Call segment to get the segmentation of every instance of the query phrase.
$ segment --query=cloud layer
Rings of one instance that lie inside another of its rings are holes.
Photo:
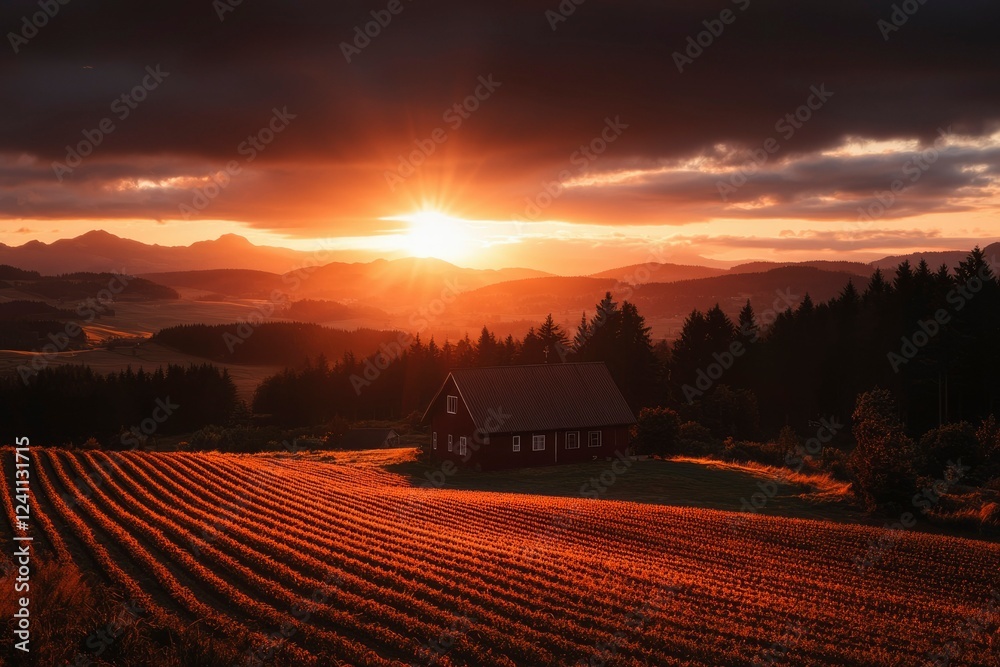
[[[604,224],[683,224],[715,219],[851,220],[948,126],[957,138],[881,217],[885,220],[981,207],[992,201],[1000,158],[1000,44],[995,35],[1000,6],[985,0],[906,2],[912,16],[888,2],[806,4],[789,0],[681,1],[461,3],[244,2],[218,16],[221,2],[181,1],[69,3],[0,62],[5,101],[0,107],[0,216],[15,218],[179,218],[183,204],[191,216],[238,221],[299,236],[370,233],[385,227],[378,219],[431,203],[472,218],[506,220],[516,216]],[[725,201],[718,188],[772,137],[781,147]],[[0,22],[9,42],[39,10],[37,3],[15,0],[0,8]],[[67,163],[67,148],[90,140],[105,118],[115,126],[60,182],[52,162]],[[786,138],[779,121],[806,105],[816,85],[834,93]],[[156,66],[170,74],[137,101],[131,97]],[[295,117],[264,143],[275,108]],[[608,118],[628,126],[597,152]],[[386,23],[365,45],[357,30],[375,32],[372,11]],[[850,151],[865,142],[886,142],[879,152]],[[202,209],[192,203],[223,182]],[[498,83],[484,96],[480,76]],[[556,181],[556,196],[538,197]],[[243,147],[259,142],[252,159]],[[677,52],[689,58],[678,72]],[[240,172],[223,176],[231,162]]]

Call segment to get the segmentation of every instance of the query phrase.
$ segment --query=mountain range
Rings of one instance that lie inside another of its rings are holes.
[[[30,242],[17,248],[0,244],[0,263],[47,274],[81,271],[123,271],[177,290],[184,299],[203,301],[242,299],[264,299],[303,303],[285,317],[341,326],[397,327],[408,331],[426,325],[430,332],[454,337],[487,325],[499,332],[525,330],[552,312],[557,322],[572,331],[584,311],[592,314],[595,303],[609,290],[615,299],[635,302],[658,336],[671,336],[693,309],[705,310],[716,302],[733,317],[748,299],[758,312],[772,308],[782,310],[808,294],[817,302],[836,296],[850,279],[862,288],[875,268],[890,270],[906,259],[914,266],[924,257],[934,270],[943,262],[953,267],[967,255],[967,250],[922,253],[884,258],[867,264],[847,261],[747,262],[729,267],[666,263],[625,266],[584,276],[557,276],[533,269],[513,268],[490,270],[465,268],[434,258],[405,258],[352,263],[332,261],[318,264],[315,255],[289,249],[257,246],[234,234],[182,247],[167,247],[123,239],[103,231],[93,231],[78,237],[48,243]],[[985,246],[986,257],[1000,256],[1000,242]]]

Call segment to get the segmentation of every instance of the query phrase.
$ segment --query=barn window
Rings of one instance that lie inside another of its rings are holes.
[[[601,447],[601,431],[589,431],[589,447]]]
[[[532,435],[532,451],[540,451],[545,450],[545,435]]]
[[[432,432],[432,449],[436,450],[437,448],[437,434],[436,432]]]
[[[466,455],[467,449],[467,437],[460,437],[459,446],[459,454],[463,456]]]
[[[447,438],[447,448],[448,452],[452,452],[453,450],[453,437],[450,433]]]
[[[575,449],[579,448],[579,432],[567,432],[565,440],[565,449]]]
[[[458,397],[449,395],[447,398],[447,412],[450,414],[457,414]]]
[[[519,452],[521,448],[520,436],[513,436],[512,441],[512,448],[513,452]]]

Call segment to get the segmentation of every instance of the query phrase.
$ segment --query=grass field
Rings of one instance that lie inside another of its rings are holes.
[[[188,323],[220,324],[242,321],[263,302],[254,300],[200,301],[182,299],[175,300],[144,302],[121,301],[114,304],[116,315],[99,318],[83,326],[91,342],[103,341],[112,336],[135,337],[149,336],[163,328]],[[130,365],[135,369],[142,365],[147,371],[166,364],[199,364],[209,362],[203,358],[182,353],[161,345],[145,342],[136,350],[126,347],[110,350],[100,347],[83,350],[58,352],[48,356],[48,365],[85,364],[102,374],[117,372]],[[281,370],[282,366],[266,365],[227,364],[241,399],[249,401],[256,387],[264,378]],[[16,373],[17,366],[30,363],[38,353],[8,350],[0,350],[0,374]],[[24,295],[12,290],[0,290],[0,299],[28,298],[37,300],[38,296]],[[51,305],[74,308],[48,300]]]
[[[136,371],[140,366],[149,371],[170,364],[180,365],[214,363],[203,358],[185,354],[159,344],[145,342],[133,353],[133,349],[124,347],[111,350],[100,348],[54,353],[48,357],[47,365],[52,366],[71,364],[86,364],[98,373],[105,374],[118,372],[130,366]],[[266,377],[280,371],[283,367],[267,365],[225,364],[237,388],[239,398],[249,401],[258,384]],[[5,350],[0,350],[0,374],[17,372],[18,365],[30,365],[36,353]]]
[[[614,474],[613,483],[605,484],[600,478],[610,479],[611,463],[605,461],[486,472],[459,471],[445,477],[443,488],[483,491],[494,491],[581,498],[595,497],[603,499],[736,511],[742,510],[742,501],[752,502],[754,494],[764,494],[766,501],[758,512],[780,516],[856,522],[866,520],[866,514],[846,500],[832,502],[827,495],[821,495],[826,478],[816,478],[817,485],[785,482],[779,471],[761,466],[728,466],[719,462],[648,460],[632,460],[622,474]],[[441,467],[411,459],[388,464],[386,469],[408,476],[415,484],[429,483]]]
[[[881,530],[872,527],[696,508],[570,497],[575,472],[550,470],[547,483],[567,496],[543,495],[531,479],[543,471],[519,471],[530,494],[460,489],[461,473],[451,476],[450,488],[415,488],[412,478],[393,470],[407,464],[405,451],[380,456],[358,453],[295,457],[206,454],[78,453],[38,449],[32,456],[35,547],[66,565],[71,562],[142,610],[139,618],[151,641],[168,644],[193,626],[229,654],[188,664],[233,664],[233,650],[244,664],[463,665],[922,665],[933,654],[948,654],[952,664],[995,665],[997,654],[995,613],[1000,602],[1000,545],[951,537]],[[674,464],[675,478],[694,477],[675,497],[692,503],[709,495],[714,481],[728,483],[713,495],[738,496],[754,487],[744,472],[692,468]],[[52,665],[80,658],[88,627],[101,628],[104,618],[89,618],[66,634]],[[629,474],[654,476],[656,468],[638,466],[608,488],[622,494]],[[515,481],[518,473],[504,473],[477,483],[498,488]],[[4,477],[13,479],[13,451],[3,451]],[[3,524],[5,541],[16,528]]]

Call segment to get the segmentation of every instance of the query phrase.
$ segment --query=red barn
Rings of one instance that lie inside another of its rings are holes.
[[[450,373],[426,410],[422,421],[431,423],[431,457],[442,461],[449,460],[484,470],[588,461],[611,457],[617,452],[624,452],[629,443],[629,432],[635,418],[604,364],[596,362],[493,367],[455,370]]]

